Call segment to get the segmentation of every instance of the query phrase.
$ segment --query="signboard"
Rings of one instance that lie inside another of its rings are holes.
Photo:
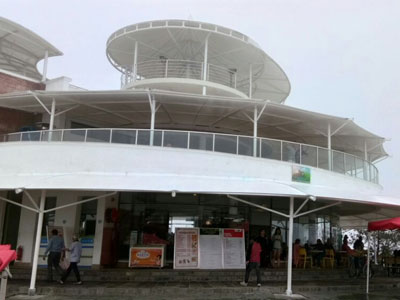
[[[223,269],[223,251],[221,234],[221,230],[218,228],[200,228],[200,269]]]
[[[158,268],[164,267],[164,260],[165,246],[154,247],[148,247],[145,246],[141,247],[131,247],[130,250],[129,263],[129,267],[135,268],[136,267],[160,267]]]
[[[306,183],[310,183],[311,181],[311,169],[307,167],[297,166],[293,165],[292,168],[292,181],[297,182]]]
[[[199,267],[199,228],[176,228],[175,233],[175,239],[174,262],[174,268],[179,269],[194,269]]]
[[[246,259],[245,255],[245,251],[244,230],[242,229],[223,229],[223,265],[224,269],[244,269],[246,266],[245,259]]]

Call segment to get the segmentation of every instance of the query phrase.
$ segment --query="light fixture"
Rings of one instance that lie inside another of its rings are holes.
[[[24,189],[22,188],[16,188],[15,191],[16,194],[18,194],[22,193]]]
[[[317,200],[316,196],[312,195],[308,195],[307,199],[308,199],[315,202]]]

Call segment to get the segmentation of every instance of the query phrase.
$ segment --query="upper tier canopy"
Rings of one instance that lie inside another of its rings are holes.
[[[133,69],[135,46],[135,42],[138,41],[138,50],[137,63],[165,59],[169,59],[204,62],[205,42],[208,37],[208,63],[220,67],[235,71],[237,76],[237,90],[249,90],[249,82],[250,66],[252,66],[252,98],[259,98],[281,103],[286,99],[290,91],[290,83],[285,73],[255,42],[245,35],[228,28],[212,24],[200,22],[183,20],[162,20],[139,23],[125,27],[112,34],[107,42],[107,55],[112,65],[122,72]]]
[[[332,144],[332,149],[356,155],[364,159],[364,152],[366,147],[371,163],[387,155],[383,147],[384,139],[360,127],[350,119],[321,114],[263,100],[205,96],[154,90],[137,90],[97,91],[75,91],[55,92],[47,91],[22,92],[0,95],[0,106],[30,112],[42,113],[46,112],[35,96],[50,109],[52,100],[56,100],[56,112],[68,110],[67,115],[71,120],[94,127],[111,128],[150,128],[150,113],[149,96],[153,97],[159,106],[156,115],[156,128],[165,129],[177,129],[201,131],[221,132],[253,136],[253,124],[249,117],[254,113],[254,105],[258,106],[259,113],[266,104],[258,123],[258,136],[327,147],[327,127],[331,124]]]
[[[0,17],[0,69],[13,72],[19,75],[25,76],[34,79],[39,80],[43,77],[38,71],[36,66],[39,61],[45,58],[45,52],[48,51],[48,57],[62,55],[62,52],[61,52],[45,40],[33,32],[26,28],[7,19]]]

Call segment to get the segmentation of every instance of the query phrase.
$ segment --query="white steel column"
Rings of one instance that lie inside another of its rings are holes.
[[[257,105],[255,105],[254,110],[253,128],[253,156],[256,157],[257,155],[257,145],[258,127],[258,110]]]
[[[331,125],[332,124],[328,123],[328,137],[327,135],[328,139],[328,162],[329,170],[332,170],[332,158],[331,141]]]
[[[45,54],[43,65],[42,80],[40,81],[44,82],[46,81],[47,73],[48,57],[48,52],[46,49]]]
[[[203,67],[203,80],[205,81],[207,80],[208,66],[208,42],[209,36],[208,34],[205,40],[204,56]],[[203,95],[206,95],[206,86],[203,86]]]
[[[50,117],[49,128],[48,142],[52,140],[52,131],[54,128],[55,109],[56,103],[55,99],[53,97],[52,101]]]
[[[294,209],[294,198],[290,196],[290,200],[289,221],[289,225],[288,242],[287,247],[288,245],[288,252],[287,267],[288,271],[287,276],[287,286],[286,295],[291,297],[292,293],[292,268],[293,244],[293,229]]]
[[[133,82],[135,82],[137,78],[137,64],[138,48],[138,43],[139,42],[135,41],[134,54],[133,72]]]
[[[251,100],[252,96],[252,64],[250,64],[249,71],[249,91],[248,95]]]
[[[156,102],[153,98],[150,102],[151,112],[151,116],[150,133],[150,146],[153,146],[154,142],[154,138],[155,120],[156,106]]]
[[[41,235],[43,223],[44,210],[45,206],[46,194],[46,190],[42,190],[41,194],[40,203],[40,209],[38,215],[38,220],[37,227],[35,244],[33,260],[31,279],[30,286],[28,293],[28,294],[32,296],[35,295],[36,291],[35,284],[36,283],[37,269],[39,256],[39,252],[41,239]]]

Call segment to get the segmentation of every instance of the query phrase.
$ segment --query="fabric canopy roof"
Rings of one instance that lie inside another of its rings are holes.
[[[48,57],[62,55],[62,52],[57,49],[45,40],[33,32],[26,28],[7,19],[0,17],[0,69],[13,72],[20,75],[28,77],[33,79],[40,80],[42,76],[37,70],[36,66],[39,61],[45,58],[45,52],[48,51]]]
[[[391,230],[400,229],[400,217],[396,217],[398,218],[395,218],[384,220],[379,221],[371,222],[368,223],[368,231],[388,230]]]
[[[139,42],[138,47],[137,59],[138,63],[149,61],[159,60],[160,58],[200,62],[204,62],[204,54],[205,40],[208,39],[208,63],[216,66],[235,71],[237,75],[237,89],[247,94],[249,86],[250,65],[252,76],[252,97],[268,99],[274,102],[283,103],[290,92],[290,83],[286,75],[279,65],[262,50],[252,39],[241,33],[225,27],[202,22],[183,20],[156,20],[127,26],[113,33],[107,42],[107,56],[113,66],[122,72],[132,69],[135,41]]]
[[[150,117],[149,94],[155,99],[159,108],[156,114],[156,129],[177,129],[199,131],[228,133],[253,136],[253,123],[250,119],[254,112],[254,106],[258,107],[259,112],[266,106],[258,122],[258,136],[275,139],[327,147],[327,126],[331,123],[332,139],[332,149],[338,150],[364,158],[365,145],[371,162],[387,155],[383,147],[384,139],[362,128],[349,119],[322,114],[262,100],[204,96],[157,90],[138,90],[90,91],[43,91],[12,93],[0,95],[0,107],[6,107],[36,113],[44,113],[44,109],[36,99],[35,95],[50,109],[52,98],[56,100],[56,112],[71,108],[66,114],[71,120],[94,127],[111,128],[150,128]]]

